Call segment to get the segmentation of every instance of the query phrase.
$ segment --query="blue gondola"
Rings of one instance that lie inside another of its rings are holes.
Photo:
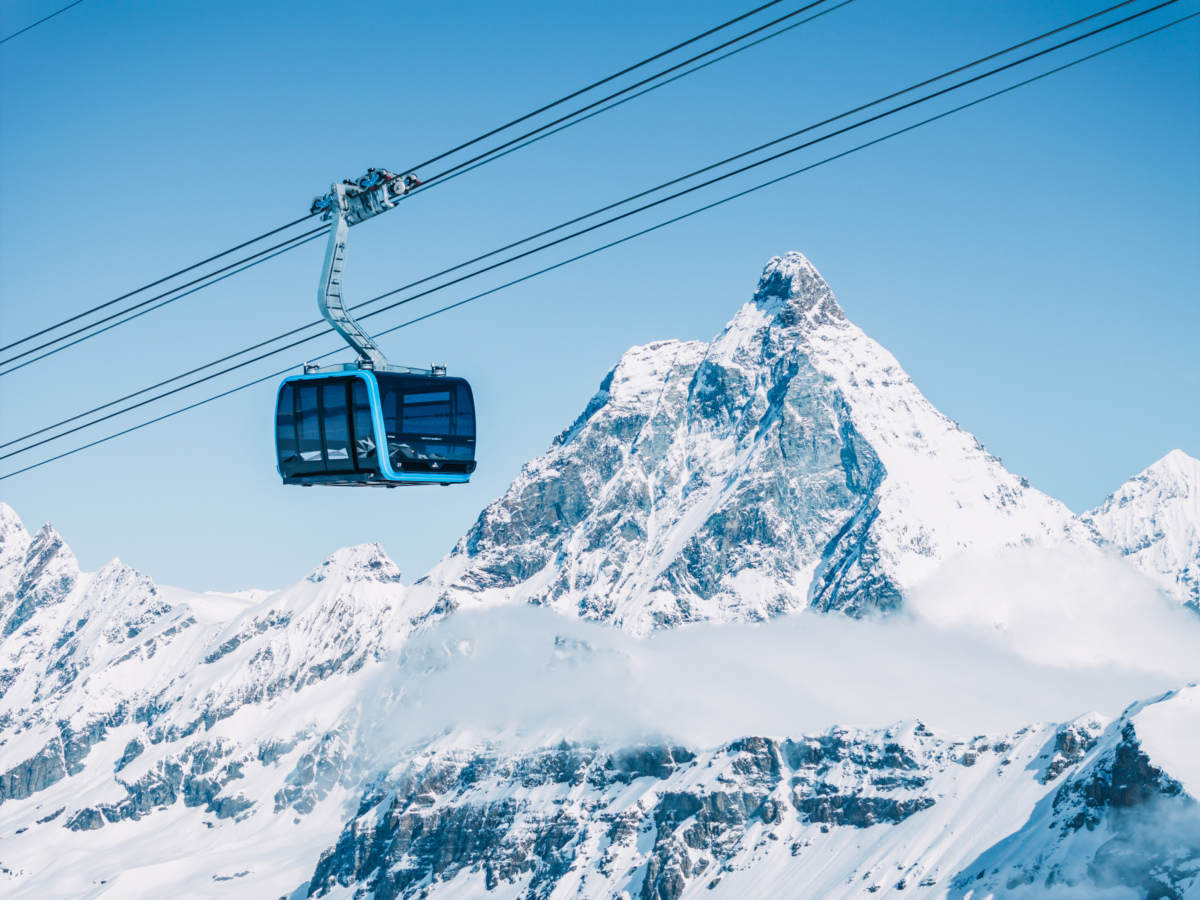
[[[360,355],[357,363],[328,366],[305,365],[304,374],[287,377],[280,386],[276,406],[276,465],[285,485],[384,486],[466,483],[475,468],[476,431],[473,395],[465,379],[447,376],[444,368],[418,369],[389,366],[380,349],[346,310],[340,288],[348,226],[392,208],[400,197],[419,184],[414,175],[396,176],[383,170],[370,170],[362,180],[334,185],[328,195],[315,199],[311,211],[333,221],[317,302],[323,316]]]
[[[279,470],[285,484],[368,485],[382,486],[465,483],[474,470],[475,432],[474,404],[470,386],[464,379],[441,375],[427,376],[410,374],[338,371],[291,376],[284,381],[277,396],[276,441]]]

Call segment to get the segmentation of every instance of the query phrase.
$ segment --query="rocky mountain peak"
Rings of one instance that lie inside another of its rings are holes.
[[[793,251],[771,259],[764,269],[751,302],[760,311],[766,314],[787,311],[786,317],[798,321],[802,319],[814,324],[826,324],[846,321],[846,316],[829,287],[815,267],[802,253]]]
[[[370,542],[338,550],[327,558],[306,577],[308,582],[318,583],[334,579],[346,583],[369,582],[388,584],[400,583],[401,573],[397,566],[386,554],[379,543]]]
[[[28,535],[20,518],[12,507],[0,500],[0,542],[11,536],[19,532]],[[1,542],[0,546],[4,546]]]
[[[898,607],[905,590],[931,573],[945,556],[968,549],[994,550],[1083,533],[1069,510],[1010,473],[973,438],[929,404],[894,358],[847,320],[825,280],[803,254],[789,253],[769,261],[752,296],[711,343],[662,341],[630,349],[604,380],[578,419],[543,454],[528,463],[505,495],[489,505],[452,555],[419,584],[412,601],[429,609],[472,603],[531,602],[618,625],[637,634],[694,621],[757,621],[808,606],[855,615]]]
[[[13,509],[0,501],[0,598],[2,598],[13,590],[22,570],[31,539],[22,522]],[[4,601],[0,599],[0,610]]]
[[[1200,611],[1200,461],[1176,449],[1125,483],[1099,506],[1081,517],[1104,543],[1130,560],[1168,596]]]
[[[1143,474],[1151,481],[1183,497],[1196,497],[1200,486],[1200,460],[1190,456],[1178,448],[1167,453],[1164,457],[1147,468]]]
[[[0,596],[0,634],[9,635],[28,622],[38,609],[59,603],[66,598],[79,579],[80,571],[76,558],[53,526],[46,522],[29,543],[10,590]]]

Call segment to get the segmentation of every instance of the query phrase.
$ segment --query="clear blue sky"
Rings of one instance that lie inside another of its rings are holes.
[[[89,569],[116,555],[162,582],[203,590],[283,586],[340,546],[378,540],[412,581],[448,551],[489,500],[581,410],[603,376],[629,346],[667,337],[709,340],[747,298],[770,256],[799,249],[817,264],[852,319],[897,356],[928,398],[1036,486],[1081,511],[1174,447],[1200,457],[1200,28],[1195,20],[1132,46],[384,339],[393,363],[444,363],[473,382],[480,411],[480,467],[470,486],[383,492],[282,488],[273,466],[271,383],[2,483],[0,495],[33,527],[52,519]],[[171,2],[88,0],[0,47],[0,335],[15,338],[306,213],[311,197],[373,165],[398,170],[750,8],[749,1],[561,3]],[[345,292],[353,303],[1104,7],[1100,2],[856,0],[845,8],[452,182],[352,231]],[[0,380],[0,441],[9,439],[314,318],[320,241]],[[893,129],[884,122],[524,262],[371,321],[386,327]],[[62,0],[8,0],[0,13],[3,36],[63,6]],[[331,338],[247,370],[261,375],[338,346]],[[142,412],[162,410],[246,380],[246,370]],[[1156,25],[1200,9],[1199,0],[1184,0],[1141,21]],[[1132,34],[1138,25],[1086,43],[1075,55]],[[930,105],[932,113],[988,92],[983,88]],[[1052,66],[1049,60],[1008,75],[1004,85]]]

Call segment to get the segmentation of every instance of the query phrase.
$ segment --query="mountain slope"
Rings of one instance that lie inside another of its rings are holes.
[[[808,606],[857,614],[897,608],[904,593],[951,555],[964,550],[988,552],[1032,543],[1087,540],[1086,532],[1062,504],[1029,487],[924,398],[893,357],[849,321],[815,268],[798,253],[770,261],[751,300],[710,344],[667,341],[631,349],[608,375],[580,418],[557,438],[549,451],[527,464],[504,496],[490,504],[453,554],[416,587],[426,606],[527,601],[613,624],[636,633],[696,621],[755,621]]]
[[[82,573],[62,539],[48,524],[31,539],[10,508],[0,503],[0,570],[6,587],[0,594],[0,884],[3,895],[75,898],[114,890],[125,897],[156,889],[177,897],[181,888],[225,896],[234,877],[250,896],[277,896],[304,881],[315,857],[334,837],[354,805],[365,761],[354,758],[355,697],[368,665],[416,627],[405,615],[399,571],[375,544],[338,551],[298,584],[258,601],[162,588],[116,559],[95,573]]]
[[[1094,529],[1099,538],[1131,561],[1168,596],[1200,612],[1200,461],[1174,449],[1160,460],[1124,484],[1098,507],[1080,517]]]
[[[837,728],[791,740],[750,736],[709,751],[664,744],[612,748],[563,742],[516,754],[485,745],[460,746],[452,738],[416,752],[365,798],[359,812],[315,868],[309,896],[384,900],[453,897],[679,900],[689,898],[795,897],[800,898],[1003,896],[1017,888],[1075,890],[1083,897],[1117,886],[1138,887],[1154,898],[1182,898],[1196,882],[1200,856],[1200,811],[1179,778],[1193,778],[1196,765],[1177,756],[1185,776],[1173,775],[1148,755],[1144,735],[1200,729],[1200,691],[1194,687],[1133,706],[1112,724],[1095,714],[1061,726],[1037,725],[1010,734],[955,740],[914,722],[877,730]]]
[[[777,737],[748,736],[707,748],[600,735],[592,744],[565,741],[535,715],[500,734],[466,724],[456,670],[435,700],[437,727],[426,727],[411,687],[449,658],[474,664],[475,643],[447,630],[407,643],[460,607],[527,602],[610,624],[638,636],[680,624],[756,622],[804,608],[859,616],[897,608],[906,594],[955,554],[1070,542],[1095,555],[1096,536],[1133,549],[1149,538],[1147,570],[1188,586],[1194,555],[1194,475],[1157,472],[1083,522],[1012,474],[922,396],[892,356],[850,324],[812,264],[795,253],[768,264],[754,297],[711,343],[664,341],[628,351],[576,422],[519,476],[435,570],[409,588],[377,544],[342,549],[284,591],[215,595],[165,588],[117,560],[87,574],[51,525],[30,536],[11,509],[0,502],[0,891],[13,898],[365,896],[595,897],[766,896],[953,896],[1068,883],[1086,890],[1123,877],[1164,897],[1182,897],[1200,857],[1188,832],[1200,786],[1191,751],[1200,734],[1195,688],[1134,707],[1109,726],[1098,716],[966,740],[910,722],[789,737],[794,707]],[[548,690],[573,683],[561,673],[598,650],[562,636],[557,618],[545,647],[524,629],[490,635],[523,656],[519,689],[586,719],[585,701]],[[834,709],[839,694],[870,691],[891,672],[838,660],[817,673]],[[1157,844],[1142,825],[1150,812],[1180,824],[1181,841]],[[870,623],[809,615],[861,640]],[[720,701],[684,680],[699,716]],[[786,666],[801,650],[767,643]],[[682,679],[688,666],[668,666],[656,677]],[[712,652],[687,662],[712,668]],[[742,681],[772,677],[767,666]]]

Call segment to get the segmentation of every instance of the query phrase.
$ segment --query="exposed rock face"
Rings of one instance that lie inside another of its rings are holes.
[[[1064,747],[1072,746],[1074,760],[1057,770],[1064,774],[1060,786],[1038,803],[1025,826],[966,865],[954,883],[952,899],[1026,886],[1097,891],[1117,887],[1136,889],[1140,896],[1181,900],[1197,882],[1200,865],[1200,806],[1179,781],[1152,760],[1144,732],[1153,740],[1165,725],[1175,740],[1200,730],[1195,713],[1200,704],[1200,689],[1193,686],[1135,705],[1096,735],[1096,729],[1076,722],[1059,730],[1047,751],[1054,750],[1052,770],[1062,758]],[[1182,764],[1182,775],[1195,784],[1200,770],[1193,758]]]
[[[635,746],[612,751],[569,743],[509,756],[494,749],[429,751],[400,767],[388,784],[368,794],[358,814],[316,869],[309,896],[326,896],[348,886],[369,891],[378,900],[426,896],[433,888],[453,889],[478,876],[489,891],[504,883],[526,885],[524,896],[634,896],[650,900],[678,898],[687,887],[719,885],[723,873],[744,867],[747,852],[798,830],[827,835],[832,827],[866,828],[881,823],[898,823],[936,803],[925,786],[953,763],[954,747],[914,727],[882,733],[838,729],[796,742],[749,737],[712,751],[697,752],[674,746]]]
[[[309,897],[371,896],[377,900],[487,895],[522,897],[664,900],[693,897],[855,897],[890,890],[917,897],[1000,895],[1022,886],[1095,891],[1114,886],[1137,886],[1153,897],[1181,898],[1200,868],[1200,819],[1195,801],[1149,757],[1136,732],[1147,709],[1178,725],[1200,726],[1186,692],[1136,706],[1110,725],[1096,714],[1066,725],[1030,727],[1013,734],[953,742],[915,723],[879,731],[839,729],[790,741],[750,736],[708,752],[666,745],[611,749],[568,742],[516,753],[493,746],[432,745],[400,765],[370,791],[338,841],[320,860],[309,886]]]
[[[1200,613],[1200,461],[1174,449],[1160,460],[1124,484],[1099,506],[1080,517],[1094,529],[1101,541],[1129,559],[1167,595]]]
[[[1055,736],[1053,756],[1042,777],[1043,783],[1054,780],[1064,771],[1079,761],[1095,744],[1105,724],[1099,717],[1088,716],[1081,720],[1062,726]]]
[[[70,592],[79,577],[77,562],[56,531],[47,523],[29,543],[11,539],[4,547],[18,551],[24,542],[26,549],[18,571],[15,562],[16,554],[12,552],[9,577],[17,576],[12,587],[0,600],[0,619],[3,623],[0,636],[10,635],[31,619],[38,609],[61,602]],[[11,518],[5,517],[5,523],[11,527]]]
[[[375,543],[341,550],[293,588],[263,596],[196,595],[157,587],[149,578],[114,559],[97,573],[82,573],[61,537],[48,525],[31,538],[9,508],[0,504],[0,837],[0,892],[59,890],[60,897],[77,896],[83,888],[54,878],[56,846],[114,826],[147,822],[138,845],[175,847],[169,854],[214,852],[221,859],[220,840],[199,844],[181,834],[157,843],[147,837],[184,823],[169,812],[193,808],[210,829],[239,824],[256,815],[294,822],[287,843],[310,848],[290,851],[297,884],[323,846],[334,839],[342,821],[341,805],[363,776],[363,762],[350,750],[356,715],[347,681],[416,626],[404,610],[399,571]],[[270,890],[243,871],[230,874],[216,870],[214,878],[236,877],[252,891]],[[92,863],[103,871],[106,857],[101,852]]]
[[[988,550],[1040,541],[1084,538],[1084,530],[1062,505],[1029,487],[924,399],[892,356],[849,322],[823,279],[804,257],[795,253],[770,261],[751,300],[710,344],[668,341],[633,348],[607,376],[579,419],[559,436],[549,451],[526,465],[505,496],[490,504],[453,554],[420,585],[429,607],[519,600],[546,605],[640,633],[695,621],[756,621],[808,606],[854,614],[895,609],[907,587],[931,572],[945,555],[967,548]]]
[[[643,634],[684,623],[758,621],[805,607],[855,616],[892,609],[951,553],[1039,543],[1107,539],[1186,601],[1195,584],[1193,461],[1171,457],[1083,523],[1015,476],[923,398],[892,357],[849,322],[815,269],[797,253],[770,262],[752,299],[710,344],[664,341],[629,351],[576,422],[497,499],[441,565],[410,589],[376,543],[343,549],[285,591],[198,595],[159,586],[118,560],[86,574],[51,526],[32,536],[0,502],[0,894],[42,900],[146,892],[221,897],[458,897],[536,898],[851,897],[891,890],[909,897],[957,896],[1029,885],[1093,888],[1132,883],[1152,897],[1180,897],[1197,873],[1195,801],[1200,794],[1200,694],[1193,688],[1132,709],[1113,725],[1096,716],[963,742],[911,723],[884,730],[835,729],[802,738],[747,736],[718,747],[565,743],[522,734],[519,750],[467,732],[394,749],[405,762],[385,773],[374,755],[385,729],[363,716],[398,665],[420,670],[430,659],[396,653],[410,635],[464,605],[532,602]]]

